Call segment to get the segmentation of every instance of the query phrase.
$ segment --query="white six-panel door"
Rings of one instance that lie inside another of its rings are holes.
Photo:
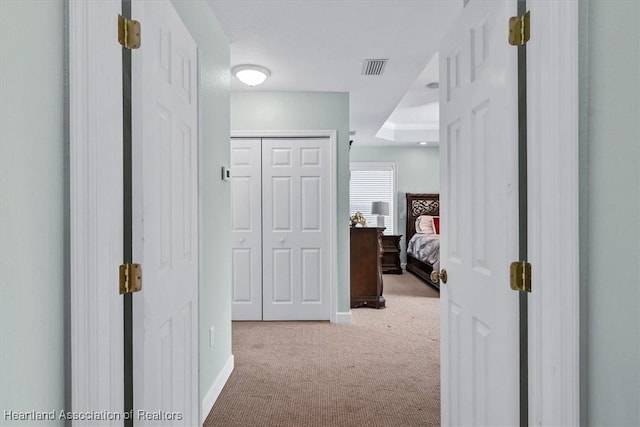
[[[263,299],[263,320],[330,320],[329,217],[329,142],[328,138],[290,139],[263,139]]]
[[[232,320],[262,320],[262,204],[261,195],[262,177],[261,142],[260,138],[232,138],[230,151],[232,176],[231,207],[232,271]]]
[[[133,66],[134,222],[134,261],[143,264],[143,290],[133,295],[134,399],[136,425],[193,426],[199,424],[198,349],[198,268],[199,264],[198,185],[198,112],[197,79],[198,60],[196,44],[169,1],[134,1],[132,15],[143,23],[142,47],[133,53]],[[138,412],[163,414],[163,422],[138,417]]]
[[[517,162],[517,49],[507,43],[507,24],[509,16],[516,15],[516,1],[469,1],[460,18],[445,38],[440,51],[440,75],[442,80],[440,98],[441,159],[442,165],[441,213],[442,217],[441,266],[448,271],[448,284],[441,284],[441,336],[442,424],[446,426],[472,425],[513,426],[519,423],[519,387],[518,294],[509,288],[509,263],[518,259]]]
[[[233,319],[241,320],[329,320],[331,307],[330,228],[330,138],[282,138],[240,139],[233,138],[232,143],[232,216],[233,290]],[[261,225],[257,221],[257,214],[261,211]],[[261,165],[251,167],[260,159]],[[262,270],[258,271],[260,255]],[[261,189],[255,184],[261,179]],[[261,235],[261,246],[257,246]],[[260,190],[261,196],[255,197]]]

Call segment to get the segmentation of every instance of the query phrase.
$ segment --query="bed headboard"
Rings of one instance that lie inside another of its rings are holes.
[[[439,216],[439,194],[411,193],[406,193],[406,242],[408,242],[415,233],[415,220],[421,215],[426,215]]]

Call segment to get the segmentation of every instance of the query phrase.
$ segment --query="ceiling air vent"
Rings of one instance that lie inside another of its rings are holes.
[[[382,75],[386,64],[388,60],[386,59],[366,59],[363,64],[362,75],[368,75],[377,76]]]

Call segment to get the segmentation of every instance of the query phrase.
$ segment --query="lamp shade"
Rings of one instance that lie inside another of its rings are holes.
[[[372,201],[371,213],[374,215],[383,215],[381,216],[389,215],[389,204],[388,202],[378,201],[374,201],[373,203]]]

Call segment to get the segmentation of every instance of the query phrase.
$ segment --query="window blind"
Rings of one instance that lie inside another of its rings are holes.
[[[352,215],[357,211],[361,212],[366,219],[368,226],[377,226],[377,215],[371,215],[371,207],[373,201],[381,201],[389,203],[389,215],[385,216],[385,234],[395,234],[395,205],[394,201],[395,187],[395,168],[394,164],[388,163],[372,163],[350,162],[350,169],[351,173],[350,182],[350,215]]]

